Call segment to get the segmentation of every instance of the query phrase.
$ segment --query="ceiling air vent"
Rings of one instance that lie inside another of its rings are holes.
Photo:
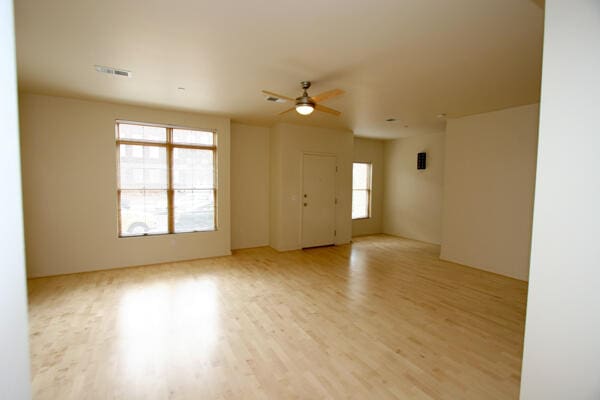
[[[286,101],[287,100],[278,97],[272,96],[267,96],[266,99],[266,101],[278,103],[285,103]]]
[[[131,71],[109,67],[105,66],[95,65],[95,69],[97,72],[127,77],[131,77],[132,75]]]

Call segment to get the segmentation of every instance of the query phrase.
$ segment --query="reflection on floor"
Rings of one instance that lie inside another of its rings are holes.
[[[527,283],[438,260],[438,246],[381,235],[356,239],[352,245],[280,253],[268,248],[244,250],[227,257],[29,280],[33,392],[35,399],[289,399],[293,398],[418,399],[505,399],[518,398]]]

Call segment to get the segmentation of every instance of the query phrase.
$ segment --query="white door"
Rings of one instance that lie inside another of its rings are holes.
[[[302,200],[303,204],[302,225],[302,248],[335,244],[335,213],[336,209],[335,198],[335,188],[336,160],[335,156],[305,154],[303,158],[303,189]]]

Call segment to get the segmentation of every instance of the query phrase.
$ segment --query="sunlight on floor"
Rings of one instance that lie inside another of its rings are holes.
[[[158,283],[147,286],[134,287],[123,294],[119,307],[119,325],[120,347],[121,357],[126,363],[124,370],[129,374],[138,375],[148,368],[160,365],[167,365],[174,352],[180,354],[190,353],[202,359],[196,362],[208,362],[212,353],[219,334],[219,310],[218,293],[216,283],[209,279],[184,279],[174,285]]]

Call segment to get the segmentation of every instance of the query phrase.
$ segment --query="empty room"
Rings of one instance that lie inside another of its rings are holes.
[[[599,134],[600,4],[597,0],[475,0],[189,1],[0,0],[2,115],[5,131],[1,154],[3,178],[0,289],[0,399],[37,399],[600,399],[600,238]]]

